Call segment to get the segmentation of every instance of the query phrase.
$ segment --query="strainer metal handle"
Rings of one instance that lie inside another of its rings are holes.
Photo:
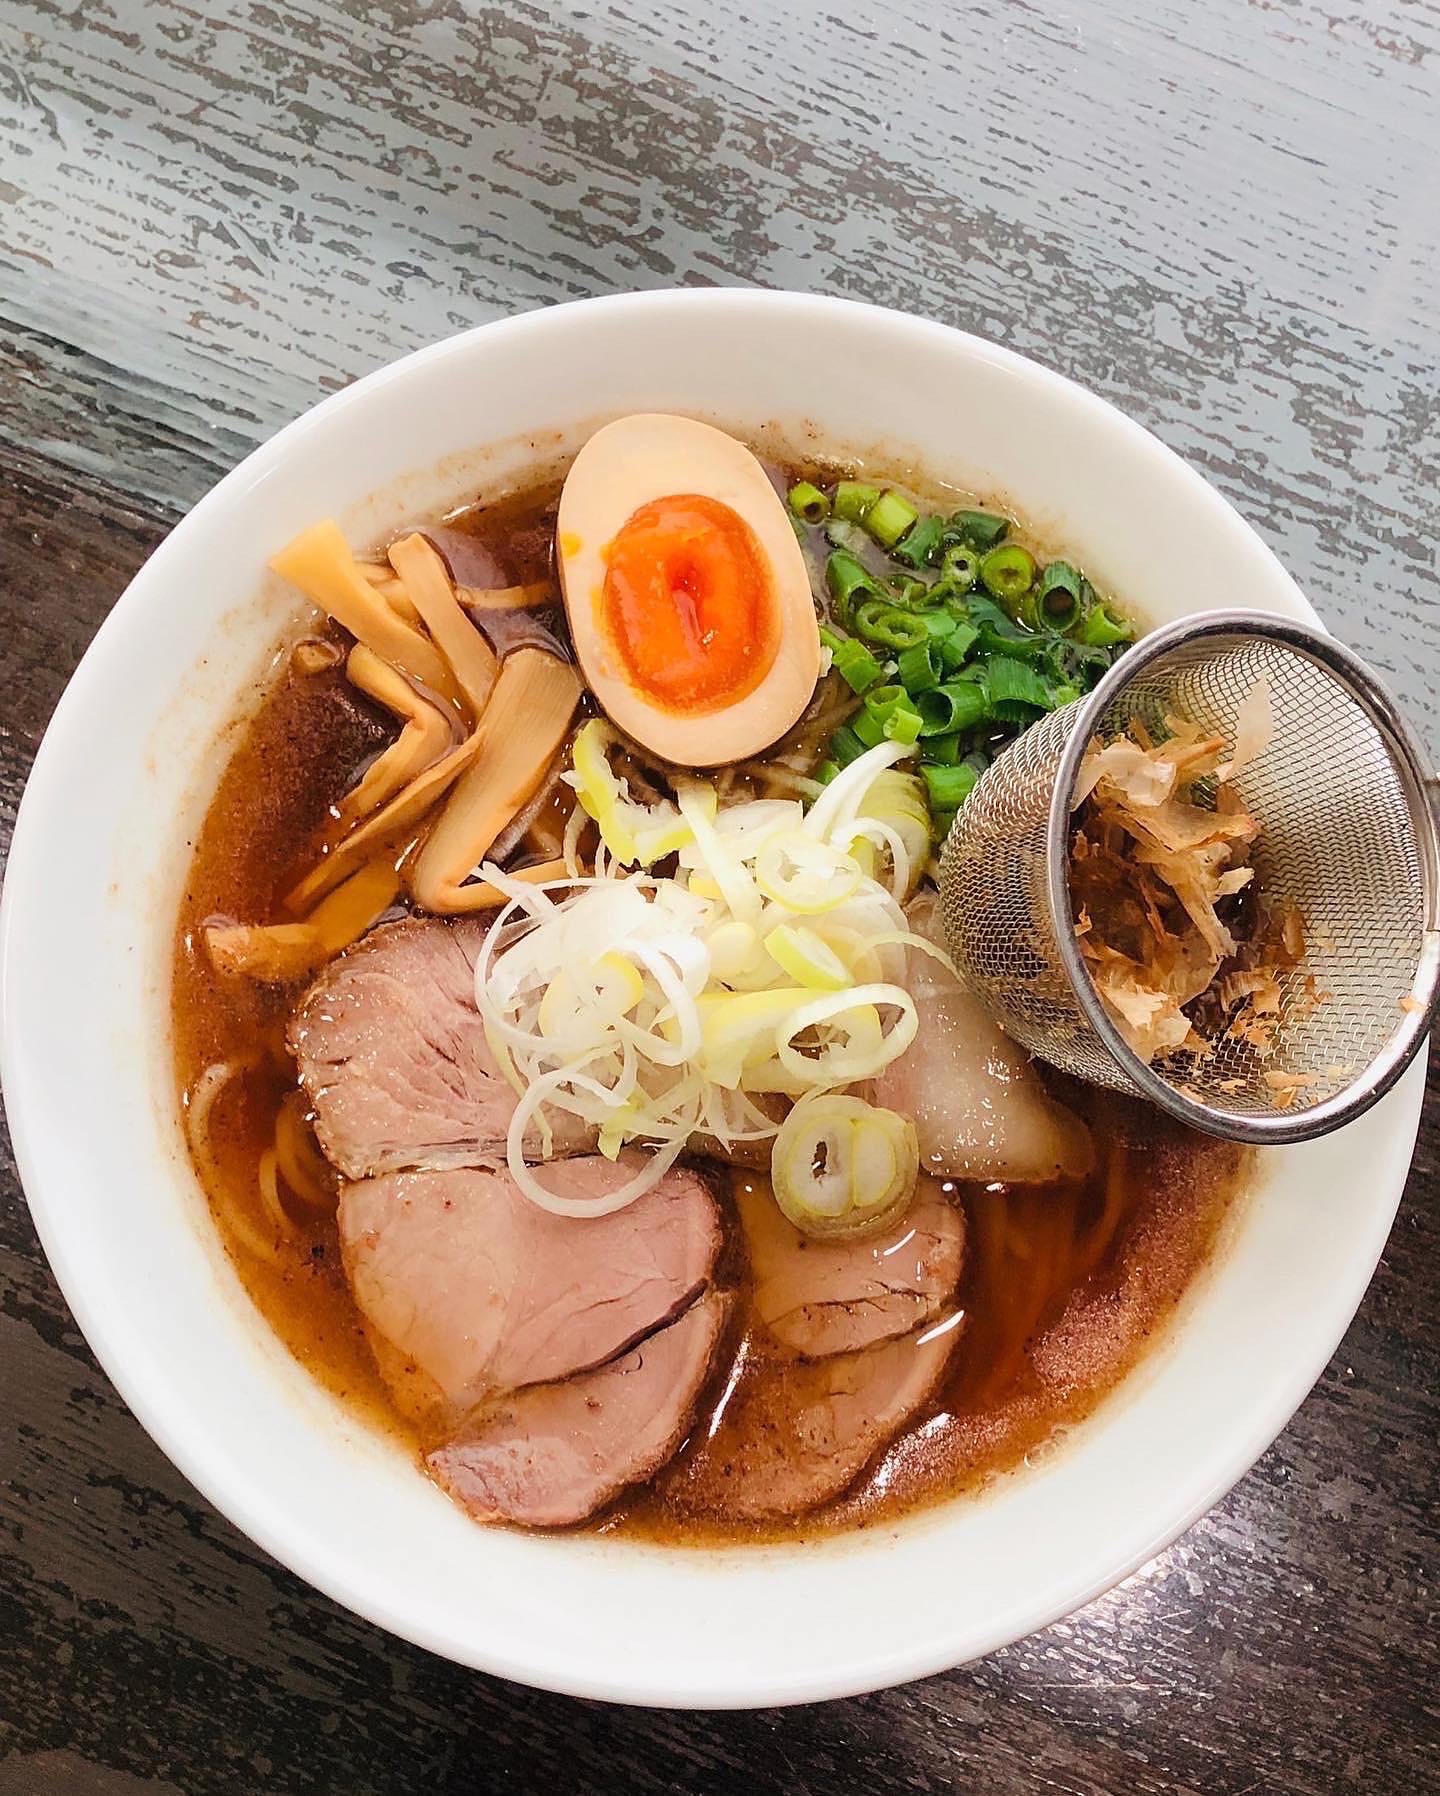
[[[947,936],[956,961],[1003,1027],[1031,1051],[1072,1075],[1145,1097],[1190,1125],[1226,1138],[1267,1144],[1308,1139],[1337,1128],[1373,1104],[1400,1077],[1430,1028],[1440,984],[1440,858],[1434,769],[1381,681],[1362,660],[1323,631],[1278,614],[1235,610],[1194,615],[1147,635],[1116,662],[1089,696],[1038,721],[984,773],[956,820],[942,857],[940,884]],[[1311,951],[1333,995],[1304,1023],[1298,1002],[1280,1017],[1271,1069],[1303,1070],[1321,1089],[1284,1110],[1264,1090],[1258,1068],[1228,1080],[1243,1096],[1222,1090],[1219,1072],[1177,1057],[1149,1065],[1130,1048],[1089,976],[1075,935],[1069,878],[1072,796],[1084,751],[1095,736],[1114,737],[1138,713],[1161,723],[1167,709],[1231,737],[1236,706],[1262,672],[1271,680],[1277,732],[1269,752],[1235,781],[1263,832],[1255,852],[1261,889],[1294,901],[1326,941],[1332,921],[1338,948]],[[1374,905],[1373,929],[1342,928],[1347,884],[1353,903]]]

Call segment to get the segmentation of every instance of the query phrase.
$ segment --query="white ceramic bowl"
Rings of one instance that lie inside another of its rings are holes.
[[[1276,1435],[1326,1363],[1361,1297],[1391,1223],[1414,1142],[1424,1070],[1418,1065],[1378,1108],[1326,1142],[1271,1152],[1259,1187],[1167,1340],[1066,1447],[977,1500],[957,1501],[894,1529],[796,1547],[690,1552],[592,1536],[539,1538],[473,1526],[403,1456],[315,1387],[252,1310],[217,1240],[180,1142],[168,1063],[168,963],[188,832],[212,792],[226,751],[217,739],[294,610],[263,570],[267,556],[304,524],[333,512],[361,539],[575,446],[599,420],[634,409],[685,410],[754,438],[769,430],[829,453],[868,452],[1012,500],[1026,518],[1156,623],[1231,597],[1238,603],[1309,617],[1301,594],[1255,534],[1199,476],[1142,429],[1084,390],[1003,349],[928,322],[844,302],[750,291],[687,291],[598,300],[504,320],[412,355],[330,399],[256,451],[195,508],[144,567],[103,626],[56,712],[19,813],[3,910],[3,1077],[20,1169],[45,1249],[85,1335],[130,1406],[188,1479],[266,1550],[358,1614],[455,1660],[537,1685],[603,1699],[690,1706],[764,1705],[855,1693],[939,1670],[1003,1645],[1080,1605],[1159,1551],[1231,1486]]]

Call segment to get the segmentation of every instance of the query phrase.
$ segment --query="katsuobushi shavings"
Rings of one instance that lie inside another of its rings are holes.
[[[1282,1008],[1281,977],[1301,965],[1306,952],[1306,920],[1293,904],[1266,902],[1256,885],[1252,851],[1261,829],[1234,789],[1233,779],[1266,751],[1274,724],[1268,683],[1261,677],[1238,707],[1232,744],[1179,716],[1165,715],[1162,739],[1156,741],[1138,718],[1114,740],[1092,742],[1081,763],[1075,789],[1070,872],[1079,947],[1097,990],[1128,1044],[1146,1063],[1179,1052],[1205,1056],[1226,1035],[1268,1059]],[[1289,1107],[1309,1082],[1304,1075],[1267,1071],[1263,1080],[1277,1108]],[[1292,990],[1286,1012],[1292,1017],[1324,1001],[1313,975],[1306,975],[1297,1001]],[[1246,1080],[1225,1080],[1221,1089],[1239,1089]]]

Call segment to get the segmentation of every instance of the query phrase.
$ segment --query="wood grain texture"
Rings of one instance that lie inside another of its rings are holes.
[[[129,576],[176,516],[256,441],[315,398],[415,344],[525,305],[638,286],[730,282],[798,286],[901,305],[990,334],[1091,384],[1197,462],[1259,527],[1341,633],[1387,668],[1416,719],[1440,740],[1440,614],[1435,599],[1440,403],[1433,282],[1440,242],[1440,12],[1422,0],[1186,0],[788,5],[722,0],[704,11],[624,0],[596,9],[431,0],[0,1],[0,847],[45,721],[80,653]],[[43,1264],[7,1151],[0,1165],[0,1796],[454,1792],[942,1792],[1238,1796],[1436,1789],[1436,1193],[1440,1186],[1440,1080],[1436,1079],[1402,1216],[1364,1307],[1318,1389],[1256,1471],[1172,1550],[1079,1616],[970,1669],[851,1704],[720,1717],[615,1711],[522,1691],[436,1661],[357,1622],[265,1559],[186,1486],[126,1412],[87,1352]]]

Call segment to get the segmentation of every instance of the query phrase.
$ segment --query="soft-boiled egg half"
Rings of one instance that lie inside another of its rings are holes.
[[[650,751],[681,765],[704,767],[742,760],[769,747],[798,720],[815,691],[820,653],[817,619],[806,564],[785,506],[755,455],[732,437],[704,423],[678,416],[640,413],[606,425],[587,441],[568,472],[558,511],[556,553],[574,648],[594,696],[616,725]]]

